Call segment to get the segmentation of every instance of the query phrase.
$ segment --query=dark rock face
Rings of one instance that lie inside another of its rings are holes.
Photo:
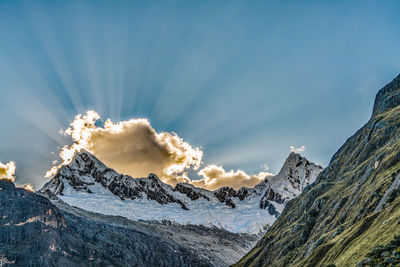
[[[245,199],[246,199],[247,196],[249,196],[249,189],[245,187],[241,187],[243,188],[240,188],[237,192],[236,196],[242,201]]]
[[[57,208],[52,205],[49,200],[45,198],[23,189],[17,189],[12,182],[5,180],[0,180],[0,255],[4,255],[7,260],[13,262],[18,266],[28,265],[35,266],[49,266],[47,263],[51,257],[51,249],[56,246],[64,247],[63,240],[61,234],[66,228],[66,223],[63,217]],[[59,253],[54,253],[54,258],[63,256]]]
[[[217,199],[222,203],[224,203],[229,206],[233,208],[237,207],[236,206],[233,201],[232,198],[237,197],[236,192],[233,188],[229,187],[223,187],[219,189],[214,193],[214,194]]]
[[[270,202],[266,201],[264,202],[260,202],[260,209],[268,209],[269,214],[276,217],[277,219],[280,214],[276,209]]]
[[[260,202],[260,208],[262,209],[264,209],[268,206],[269,202],[267,201],[273,201],[277,203],[282,204],[286,201],[285,200],[280,194],[276,192],[271,188],[265,192],[265,193]]]
[[[209,201],[210,199],[206,195],[199,192],[189,185],[183,183],[179,183],[172,189],[186,195],[187,196],[192,200],[196,200],[200,198],[203,198]]]
[[[14,264],[9,266],[77,266],[226,266],[232,263],[231,258],[237,258],[247,248],[256,241],[256,237],[245,235],[234,234],[215,228],[144,222],[133,222],[120,217],[107,216],[88,212],[74,208],[60,202],[59,208],[53,205],[47,198],[14,186],[12,182],[0,180],[0,253],[3,263],[8,262]],[[214,253],[210,250],[212,242],[222,241],[223,245],[218,246]],[[210,240],[209,247],[204,243]],[[238,254],[234,251],[243,251]]]

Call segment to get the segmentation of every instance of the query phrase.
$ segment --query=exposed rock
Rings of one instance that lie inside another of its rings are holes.
[[[229,206],[233,208],[235,208],[235,205],[232,199],[233,198],[237,196],[236,193],[236,192],[233,188],[229,187],[223,187],[219,189],[214,193],[214,194],[217,199],[222,203],[224,203]]]
[[[179,183],[172,189],[186,195],[187,196],[192,200],[196,200],[200,198],[203,198],[209,201],[211,199],[204,194],[203,194],[194,188],[195,187],[189,184]]]
[[[199,226],[154,222],[133,222],[121,217],[107,216],[89,212],[68,206],[53,195],[53,200],[57,207],[50,202],[47,198],[14,186],[10,181],[0,180],[0,257],[2,264],[11,263],[16,266],[188,266],[228,266],[241,257],[256,241],[258,237],[242,234],[235,234],[216,228],[208,228]]]

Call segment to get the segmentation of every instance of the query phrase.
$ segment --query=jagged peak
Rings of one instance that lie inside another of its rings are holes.
[[[400,105],[400,73],[398,76],[394,78],[391,82],[387,84],[381,89],[379,91],[376,96],[374,104],[373,112],[372,116],[382,113],[391,109],[399,105]]]
[[[75,153],[72,160],[70,164],[77,161],[86,161],[90,160],[96,162],[96,163],[100,163],[103,165],[104,165],[97,157],[88,151],[84,149],[80,149],[82,150],[75,152]]]
[[[312,183],[313,183],[319,174],[323,169],[323,167],[312,162],[311,162],[306,158],[297,153],[291,152],[287,158],[284,164],[279,173],[268,181],[273,188],[278,188],[285,187],[289,185],[293,188],[289,190],[298,194],[303,190],[303,188]]]
[[[75,153],[73,157],[73,158],[69,164],[65,165],[72,169],[76,166],[81,167],[81,162],[84,162],[85,164],[89,164],[93,162],[96,166],[97,168],[100,167],[111,169],[112,168],[107,167],[104,163],[93,154],[88,151],[84,149],[81,150],[76,152]],[[133,179],[142,179],[155,181],[158,183],[163,183],[159,177],[155,174],[154,173],[150,173],[147,177],[131,177],[130,175],[126,175],[124,176],[128,176]],[[114,170],[115,172],[119,174],[119,173]]]
[[[317,168],[322,169],[323,169],[323,167],[319,165],[309,161],[309,160],[298,153],[293,152],[292,151],[286,159],[285,162],[282,167],[279,173],[277,174],[279,175],[286,171],[288,168],[293,167],[298,167],[303,164],[306,165],[311,165]]]

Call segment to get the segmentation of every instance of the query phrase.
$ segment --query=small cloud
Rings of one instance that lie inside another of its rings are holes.
[[[0,179],[4,179],[11,180],[13,183],[15,179],[15,172],[16,166],[14,162],[11,161],[5,164],[4,164],[0,162]]]
[[[305,146],[302,146],[298,148],[293,147],[295,146],[290,146],[290,151],[296,153],[300,153],[305,151]]]
[[[261,167],[265,172],[269,171],[270,168],[269,167],[267,164],[262,164]]]
[[[261,172],[254,175],[250,175],[241,170],[231,170],[227,172],[222,166],[209,165],[199,171],[198,175],[204,177],[199,180],[192,180],[190,183],[196,186],[211,190],[215,190],[224,186],[229,186],[235,189],[238,189],[242,187],[253,187],[269,176],[273,176],[273,174],[268,172]]]

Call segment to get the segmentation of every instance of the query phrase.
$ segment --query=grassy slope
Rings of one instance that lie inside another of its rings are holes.
[[[368,123],[346,142],[334,157],[325,171],[319,176],[318,181],[298,198],[290,202],[281,216],[264,237],[236,266],[326,266],[331,263],[340,266],[354,266],[361,260],[378,244],[384,245],[392,239],[395,234],[399,234],[400,206],[400,197],[380,212],[373,212],[381,198],[393,181],[400,169],[400,106],[380,114],[375,114]]]

